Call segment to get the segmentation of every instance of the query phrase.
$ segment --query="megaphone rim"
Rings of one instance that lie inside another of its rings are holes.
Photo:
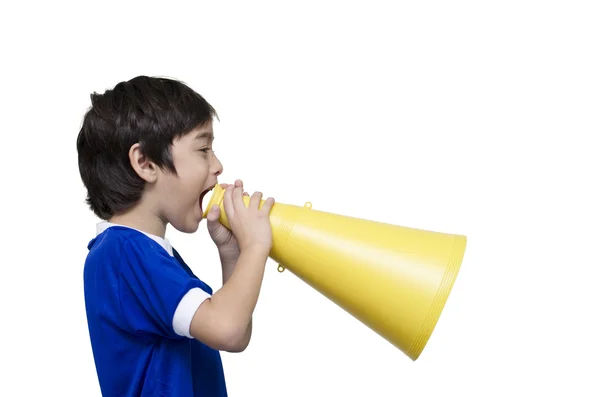
[[[213,189],[212,190],[212,194],[210,199],[206,207],[203,211],[202,217],[207,218],[208,213],[212,207],[212,206],[216,204],[219,205],[221,200],[222,200],[224,194],[224,190],[219,183],[216,183]]]

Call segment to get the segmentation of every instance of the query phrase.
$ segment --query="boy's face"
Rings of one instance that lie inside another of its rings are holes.
[[[202,198],[216,185],[218,175],[222,173],[223,167],[212,150],[213,136],[212,122],[210,121],[204,125],[193,130],[189,133],[174,141],[171,149],[174,163],[178,176],[159,170],[155,186],[160,216],[178,230],[187,233],[195,232],[202,219]]]

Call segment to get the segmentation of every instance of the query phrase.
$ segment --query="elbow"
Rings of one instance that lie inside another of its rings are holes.
[[[214,309],[211,301],[209,299],[198,308],[190,326],[190,334],[197,340],[211,348],[217,350],[238,353],[243,351],[247,348],[250,338],[251,328],[248,324],[238,320],[233,316],[228,315],[226,316]]]
[[[228,332],[224,333],[225,337],[223,341],[224,350],[231,353],[240,353],[246,350],[249,344],[250,339],[248,333],[247,328],[239,327],[234,327]]]
[[[239,343],[234,343],[227,346],[229,346],[226,350],[227,352],[232,353],[240,353],[246,350],[246,349],[248,345],[247,343],[237,342]]]

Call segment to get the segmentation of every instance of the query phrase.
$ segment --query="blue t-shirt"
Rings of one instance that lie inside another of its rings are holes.
[[[86,311],[93,354],[100,386],[104,397],[132,397],[159,396],[198,397],[202,396],[225,397],[227,393],[220,352],[194,339],[178,335],[173,328],[173,316],[179,302],[190,289],[198,287],[212,295],[212,288],[197,278],[174,249],[172,256],[157,242],[137,230],[120,226],[114,226],[105,230],[90,241],[84,269],[84,284]]]

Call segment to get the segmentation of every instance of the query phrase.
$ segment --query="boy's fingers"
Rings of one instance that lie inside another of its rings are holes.
[[[219,218],[220,210],[220,208],[215,204],[208,210],[207,220],[211,223],[215,221]]]
[[[244,203],[242,199],[243,188],[239,187],[235,187],[232,194],[233,202],[234,209],[237,210],[241,209],[241,206],[244,206]]]
[[[262,193],[260,192],[254,192],[250,199],[249,208],[256,209],[258,209],[260,201],[262,197]]]
[[[228,218],[234,216],[234,207],[233,203],[232,194],[233,188],[230,186],[225,189],[223,202],[225,211]]]
[[[269,213],[273,206],[275,202],[274,198],[270,197],[268,197],[261,208],[261,210],[265,210],[268,214]]]

